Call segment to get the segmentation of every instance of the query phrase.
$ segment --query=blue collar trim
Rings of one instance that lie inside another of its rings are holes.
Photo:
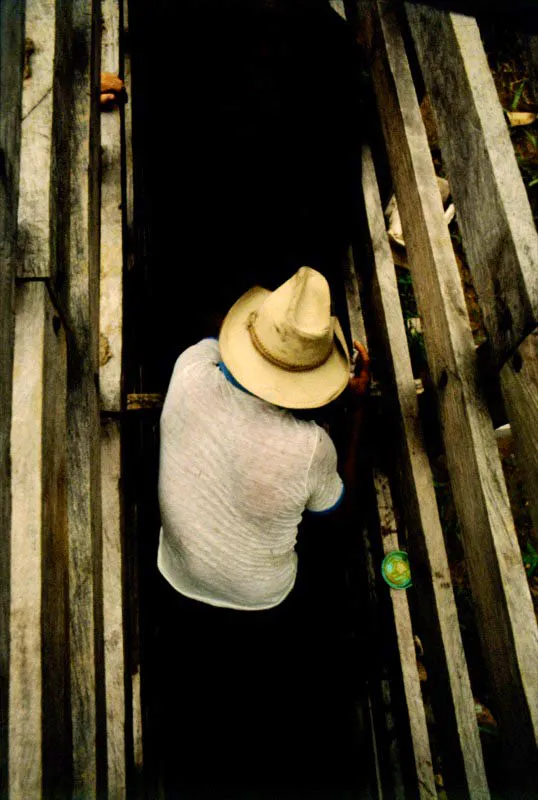
[[[217,365],[220,370],[227,380],[234,386],[248,395],[253,395],[249,391],[244,388],[233,376],[229,371],[224,362],[220,361]]]

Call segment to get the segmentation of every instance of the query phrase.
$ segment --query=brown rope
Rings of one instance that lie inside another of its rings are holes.
[[[275,356],[269,352],[257,336],[254,326],[255,321],[257,316],[257,312],[251,312],[247,325],[253,344],[260,354],[273,364],[288,371],[295,372],[304,372],[316,369],[324,364],[328,359],[332,352],[332,348],[323,359],[312,365],[304,366],[291,364]]]

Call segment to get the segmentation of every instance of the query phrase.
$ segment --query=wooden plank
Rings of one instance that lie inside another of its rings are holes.
[[[0,410],[0,520],[0,709],[8,709],[9,641],[10,619],[10,591],[9,584],[10,570],[11,484],[10,444],[14,332],[14,282],[15,266],[13,255],[16,230],[16,212],[18,201],[21,105],[24,43],[24,8],[18,0],[4,0],[0,5],[0,257]],[[0,793],[8,790],[8,740],[7,713],[0,717]]]
[[[381,201],[370,149],[364,147],[362,163],[362,177],[373,274],[364,277],[366,296],[379,329],[377,333],[383,346],[385,370],[385,392],[398,419],[402,469],[412,563],[417,567],[416,581],[423,603],[428,637],[427,650],[435,655],[432,666],[437,673],[439,714],[443,721],[444,746],[452,760],[450,767],[452,780],[461,780],[469,791],[487,793],[487,785],[474,709],[474,702],[460,633],[447,556],[436,501],[433,481],[420,427],[418,406],[404,324],[389,241],[386,232]],[[423,716],[419,713],[414,723],[417,727],[418,754],[424,765],[417,763],[417,770],[431,768],[431,757],[426,747]],[[381,524],[388,515],[385,526],[389,536],[394,536],[390,513],[391,504],[385,498],[388,488],[385,481],[378,477]],[[408,641],[402,652],[403,664],[409,659],[412,642]],[[416,683],[414,695],[411,691],[407,702],[416,705]],[[426,791],[436,791],[429,780]]]
[[[17,287],[11,456],[13,473],[11,553],[11,648],[9,708],[9,797],[25,800],[65,788],[69,720],[65,716],[66,681],[65,654],[67,649],[66,624],[67,537],[64,468],[65,384],[65,338],[60,321],[51,304],[44,282],[30,282]]]
[[[407,594],[403,592],[391,592],[392,605],[412,742],[418,796],[424,798],[437,797],[425,713],[416,661],[413,634]],[[398,549],[398,538],[388,481],[379,468],[374,468],[371,477],[374,486],[383,549]],[[367,344],[368,339],[362,312],[358,277],[355,269],[353,253],[350,246],[345,260],[343,273],[348,314],[352,338]],[[398,743],[393,733],[394,722],[392,710],[391,690],[388,680],[384,679],[381,684],[386,724],[391,741],[389,756],[392,775],[392,790],[395,796],[405,796]],[[371,593],[375,594],[375,570],[372,562],[370,568]],[[366,541],[364,550],[371,555],[371,548]],[[364,529],[362,537],[369,537],[370,533]],[[370,192],[367,200],[372,198]]]
[[[407,246],[415,294],[424,326],[424,337],[429,366],[436,392],[454,499],[460,522],[484,658],[495,697],[503,743],[513,765],[525,772],[535,755],[538,735],[538,631],[515,531],[493,429],[481,391],[474,346],[461,284],[437,186],[437,182],[401,33],[390,0],[359,1],[361,29],[367,44],[373,82]]]
[[[407,594],[405,591],[389,589],[391,597],[399,653],[412,742],[419,798],[437,798],[437,794],[424,706],[418,671],[411,618]],[[374,480],[384,555],[400,549],[398,533],[388,478],[378,467],[374,472]]]
[[[101,113],[101,239],[100,316],[100,393],[101,409],[105,411],[119,411],[121,407],[122,373],[123,277],[123,246],[122,139],[120,109]],[[103,0],[102,5],[103,26],[101,51],[102,71],[118,75],[122,72],[120,62],[120,10],[118,0]]]
[[[121,488],[121,472],[120,423],[117,419],[102,418],[101,430],[103,561],[104,633],[107,735],[107,797],[117,799],[127,797],[127,777],[125,728],[126,714],[124,646],[125,642],[124,630],[123,557],[123,522]]]
[[[102,591],[101,487],[100,474],[100,425],[98,391],[99,291],[99,229],[100,215],[98,173],[99,164],[100,2],[96,0],[57,0],[56,74],[54,104],[55,145],[53,214],[61,222],[54,232],[53,255],[57,260],[59,299],[67,324],[68,341],[67,378],[67,497],[69,540],[69,584],[70,696],[73,756],[73,795],[77,798],[94,798],[104,789],[106,778],[106,728]]]
[[[497,363],[501,365],[538,323],[538,237],[527,195],[476,21],[473,17],[444,12],[426,5],[406,3],[407,16],[421,66],[426,87],[436,119],[444,166],[448,173],[466,255],[478,294],[486,328]]]
[[[528,502],[534,529],[536,546],[538,547],[538,379],[538,328],[521,345],[515,354],[503,367],[500,374],[501,388],[514,440],[517,463],[522,475],[526,497]]]
[[[20,277],[45,277],[51,275],[50,244],[50,196],[53,99],[53,75],[56,15],[55,0],[26,0],[25,38],[32,50],[23,87],[20,193],[17,240],[20,256],[18,271]]]
[[[130,99],[132,95],[131,57],[129,27],[129,0],[123,0],[122,5],[121,25],[122,29],[121,47],[123,78],[128,102],[122,107],[123,133],[123,176],[124,196],[123,201],[124,219],[124,267],[128,272],[134,268],[134,194],[133,177],[132,106]],[[131,681],[131,705],[132,751],[129,756],[129,762],[133,767],[136,778],[141,783],[143,779],[144,756],[143,743],[143,721],[139,648],[138,649],[139,635],[138,580],[137,565],[131,565],[130,573],[134,578],[135,586],[129,585],[129,614],[131,620],[129,658]]]

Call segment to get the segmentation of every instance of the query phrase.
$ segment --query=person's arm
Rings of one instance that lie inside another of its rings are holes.
[[[357,481],[356,458],[359,449],[365,413],[366,402],[370,379],[370,363],[368,354],[365,347],[358,341],[353,342],[357,354],[354,360],[353,371],[346,393],[342,399],[343,410],[338,419],[331,433],[335,442],[338,456],[338,469],[343,479],[347,494],[344,510],[349,506],[357,491]]]
[[[362,344],[355,341],[356,358],[354,359],[353,372],[348,386],[333,413],[334,418],[330,428],[330,438],[325,434],[314,464],[312,474],[315,491],[307,508],[309,519],[327,518],[331,525],[346,517],[357,491],[356,464],[356,455],[359,448],[365,411],[365,404],[370,378],[368,353]],[[335,501],[335,495],[343,479],[344,487],[341,502],[334,502],[327,508],[328,499]]]

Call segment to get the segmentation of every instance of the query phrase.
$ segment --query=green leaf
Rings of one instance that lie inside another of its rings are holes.
[[[520,101],[524,90],[527,79],[525,77],[521,82],[517,90],[511,105],[511,110],[516,111]]]

